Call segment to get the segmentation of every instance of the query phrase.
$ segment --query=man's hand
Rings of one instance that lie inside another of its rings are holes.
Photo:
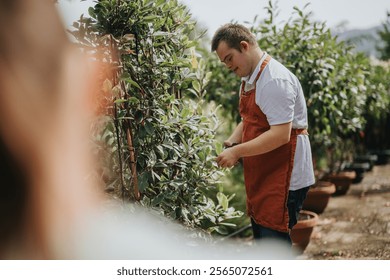
[[[234,147],[230,148],[228,148],[223,151],[216,159],[218,166],[222,167],[226,167],[228,168],[232,167],[237,164],[238,161],[240,157],[239,156],[235,151]]]

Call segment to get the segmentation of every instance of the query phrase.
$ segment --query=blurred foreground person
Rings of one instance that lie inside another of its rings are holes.
[[[285,259],[290,257],[286,248],[270,249],[264,248],[262,255],[251,247],[228,242],[217,242],[195,237],[202,235],[196,231],[191,231],[158,215],[131,204],[120,205],[109,209],[105,206],[103,192],[99,182],[89,179],[88,175],[94,170],[93,159],[89,145],[90,137],[90,125],[93,120],[93,107],[87,99],[98,89],[97,73],[100,66],[87,60],[67,39],[64,29],[51,0],[0,0],[0,98],[0,259],[211,259]]]
[[[83,215],[93,210],[98,200],[97,184],[84,179],[90,170],[92,159],[88,147],[89,120],[92,115],[88,111],[87,96],[93,89],[93,84],[86,60],[68,40],[62,23],[57,15],[53,1],[30,0],[26,1],[14,1],[0,0],[0,106],[0,127],[1,179],[1,219],[6,226],[1,225],[1,237],[0,256],[7,258],[53,258],[61,256],[56,250],[63,238],[68,237],[78,223],[83,223]]]

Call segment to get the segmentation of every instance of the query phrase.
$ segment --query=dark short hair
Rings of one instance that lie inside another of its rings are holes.
[[[214,51],[217,49],[221,41],[225,41],[230,48],[236,49],[240,52],[240,42],[245,41],[252,45],[257,44],[255,36],[251,33],[249,29],[244,26],[240,24],[234,23],[229,23],[220,27],[215,33],[212,39],[211,50]]]

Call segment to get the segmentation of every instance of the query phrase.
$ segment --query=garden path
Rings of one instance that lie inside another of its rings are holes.
[[[310,243],[300,258],[305,259],[319,259],[323,260],[332,259],[390,259],[390,164],[374,166],[373,170],[365,173],[364,179],[359,184],[352,184],[346,195],[331,197],[327,207],[323,213],[319,215],[319,221],[313,231]]]

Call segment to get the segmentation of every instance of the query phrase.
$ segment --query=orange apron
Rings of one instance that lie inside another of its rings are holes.
[[[287,205],[287,201],[296,147],[297,135],[305,133],[307,130],[299,129],[292,129],[289,143],[267,153],[243,158],[245,184],[247,197],[247,211],[249,216],[258,224],[271,229],[283,232],[289,232],[288,224],[289,220]],[[270,126],[265,115],[255,102],[256,83],[265,67],[272,58],[267,55],[255,80],[255,88],[245,92],[245,81],[242,82],[240,98],[240,114],[242,118],[243,126],[242,142],[246,142],[255,138],[270,129]]]

